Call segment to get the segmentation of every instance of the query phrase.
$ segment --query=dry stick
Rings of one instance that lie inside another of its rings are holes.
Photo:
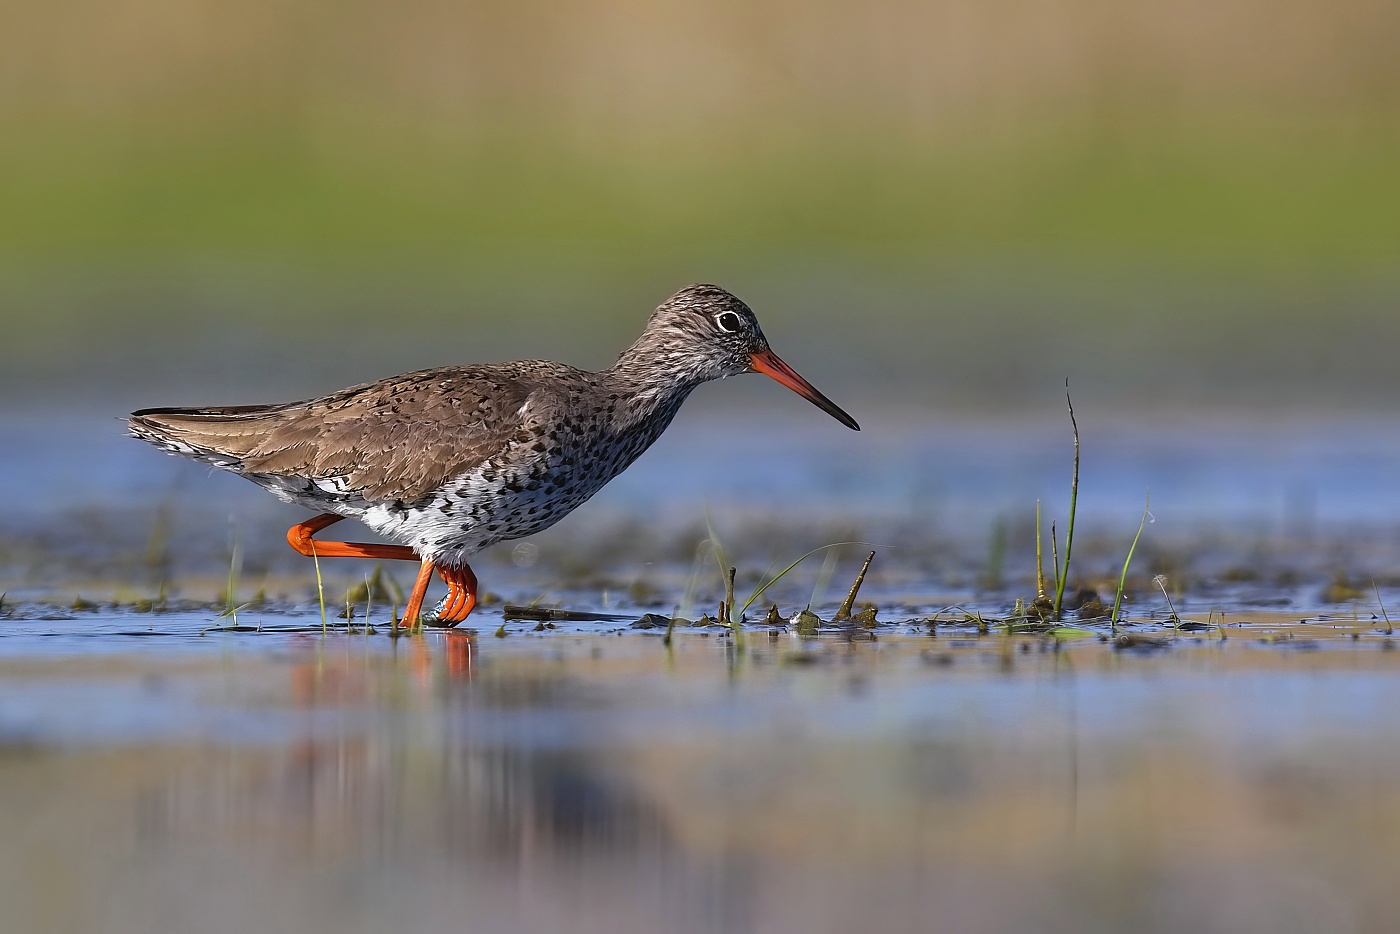
[[[723,604],[723,616],[722,623],[733,625],[732,613],[734,605],[734,589],[736,573],[736,567],[729,567],[725,580],[726,591],[725,600]]]
[[[849,592],[832,620],[842,620],[849,619],[860,588],[876,553],[872,550],[865,560]]]
[[[1068,379],[1066,379],[1066,399],[1073,430],[1074,444],[1074,465],[1063,574],[1058,580],[1054,611],[1054,618],[1057,622],[1061,619],[1064,589],[1068,578],[1070,563],[1077,502],[1080,462],[1080,439],[1071,398],[1068,389]]]

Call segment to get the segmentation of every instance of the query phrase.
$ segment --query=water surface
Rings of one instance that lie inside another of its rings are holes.
[[[1060,425],[949,420],[871,422],[858,440],[754,418],[713,420],[702,407],[594,502],[525,549],[495,548],[477,566],[490,597],[464,630],[392,638],[383,595],[338,618],[345,591],[374,569],[368,562],[325,562],[326,632],[311,568],[282,545],[282,530],[303,516],[243,482],[149,452],[108,420],[11,419],[1,478],[17,495],[0,518],[0,819],[0,896],[8,931],[369,931],[455,928],[486,931],[1384,931],[1400,908],[1389,869],[1400,838],[1393,778],[1400,763],[1400,656],[1382,605],[1400,609],[1399,434],[1390,423],[1314,421],[1240,431],[1223,422],[1099,425],[1086,432],[1075,580],[1109,598],[1149,486],[1154,513],[1129,582],[1124,627],[1084,621],[1077,632],[1009,634],[1001,619],[1034,591],[1033,503],[1064,529],[1070,445]],[[863,540],[801,566],[756,602],[741,634],[716,626],[634,628],[644,613],[711,614],[722,592],[705,513],[740,575],[741,602],[770,565],[828,541]],[[878,605],[877,624],[800,637],[785,619],[807,604],[829,621],[862,556],[879,553],[861,597]],[[538,603],[613,614],[613,620],[554,624],[505,619],[503,603]],[[760,623],[770,597],[783,608],[778,626]],[[232,566],[236,615],[222,615]]]

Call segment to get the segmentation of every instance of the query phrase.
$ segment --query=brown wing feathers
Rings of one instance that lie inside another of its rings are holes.
[[[203,409],[147,409],[132,414],[129,425],[135,435],[173,451],[209,461],[243,474],[284,475],[315,479],[341,478],[346,491],[358,491],[367,501],[414,500],[501,451],[522,423],[521,408],[529,396],[529,386],[507,375],[468,371],[489,368],[460,368],[455,371],[434,371],[412,374],[352,388],[322,398],[282,405]]]

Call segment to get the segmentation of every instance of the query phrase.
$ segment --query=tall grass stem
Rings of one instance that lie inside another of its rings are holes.
[[[322,631],[323,636],[327,635],[327,621],[323,580],[319,564],[319,560],[316,552],[314,540],[311,542],[313,561],[318,591],[318,599],[320,611]]]
[[[1054,619],[1059,622],[1062,618],[1063,596],[1069,573],[1075,524],[1080,464],[1080,438],[1072,402],[1068,387],[1070,382],[1066,379],[1066,398],[1073,431],[1074,445],[1074,463],[1069,514],[1067,529],[1063,574],[1058,576],[1054,612]]]
[[[1046,582],[1043,564],[1043,548],[1042,513],[1041,500],[1036,501],[1035,523],[1036,549],[1037,599],[1047,598]]]

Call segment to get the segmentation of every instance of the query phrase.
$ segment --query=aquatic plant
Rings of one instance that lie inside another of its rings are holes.
[[[867,556],[860,569],[849,592],[833,618],[834,621],[849,620],[851,616],[852,610],[860,588],[863,582],[876,553],[873,549]]]
[[[1053,611],[1053,619],[1058,622],[1062,619],[1063,597],[1069,574],[1076,515],[1080,464],[1080,438],[1071,397],[1068,388],[1068,379],[1066,379],[1066,399],[1073,432],[1074,446],[1073,476],[1072,482],[1063,571],[1056,555],[1056,593]],[[1052,527],[1052,548],[1055,544],[1053,525]]]
[[[314,540],[311,547],[317,587],[318,601],[320,612],[322,634],[325,635],[327,631],[327,620],[323,579],[315,546]]]
[[[1163,574],[1154,576],[1153,581],[1159,588],[1162,592],[1167,602],[1169,608],[1170,614],[1168,621],[1172,623],[1175,629],[1180,627],[1181,619],[1175,608],[1170,596],[1165,586],[1167,580],[1167,576]]]
[[[823,551],[847,545],[864,544],[871,544],[866,542],[846,541],[826,544],[813,549],[799,557],[758,587],[754,591],[740,609],[740,616],[766,591],[807,559],[816,554]],[[862,572],[861,579],[865,576]]]
[[[1373,579],[1373,587],[1383,617],[1386,623],[1385,635],[1393,635],[1393,626],[1390,621],[1376,583]],[[3,603],[3,595],[0,595],[0,603]]]
[[[1048,600],[1043,562],[1042,502],[1037,498],[1035,516],[1036,557],[1037,593],[1036,602]]]
[[[235,531],[231,537],[231,560],[225,590],[222,596],[223,610],[217,614],[217,618],[229,618],[234,626],[238,626],[237,613],[251,605],[254,601],[250,601],[240,604],[236,603],[236,594],[242,566],[242,553],[240,539]]]
[[[1142,520],[1129,548],[1121,571],[1115,594],[1114,602],[1110,618],[1111,625],[1115,632],[1120,618],[1120,610],[1126,583],[1126,578],[1136,547],[1146,525],[1152,517],[1150,511],[1150,490],[1146,496],[1146,500]]]

